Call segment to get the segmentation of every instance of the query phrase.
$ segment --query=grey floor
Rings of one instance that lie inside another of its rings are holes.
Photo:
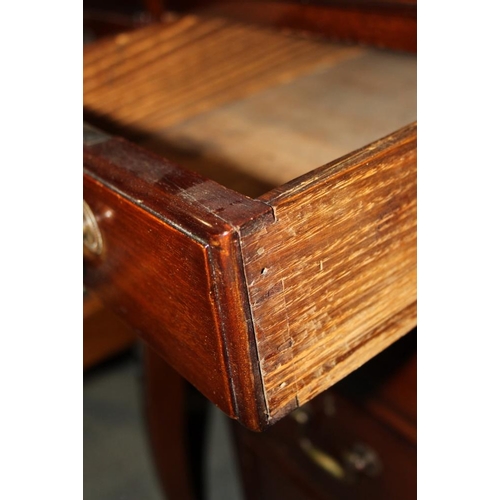
[[[133,353],[120,357],[84,375],[83,393],[84,419],[83,434],[84,441],[83,472],[84,500],[157,500],[164,499],[155,472],[148,444],[142,411],[140,372],[140,365],[137,357]],[[209,420],[208,448],[205,472],[208,500],[241,500],[242,496],[235,457],[229,435],[226,417],[213,406]]]

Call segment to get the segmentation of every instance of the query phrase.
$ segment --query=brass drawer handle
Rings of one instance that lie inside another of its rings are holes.
[[[376,452],[364,443],[356,443],[343,453],[343,461],[338,460],[314,445],[306,438],[301,438],[299,442],[300,447],[305,453],[314,463],[336,479],[343,481],[350,481],[354,480],[356,474],[362,474],[369,477],[377,477],[382,471],[382,464]]]
[[[372,448],[365,444],[360,442],[355,443],[348,447],[348,449],[341,453],[341,458],[337,459],[313,444],[309,438],[305,436],[306,430],[312,423],[312,408],[310,404],[306,404],[292,412],[290,416],[299,424],[302,436],[298,442],[300,447],[309,459],[331,476],[338,480],[346,482],[353,482],[358,474],[362,474],[369,477],[377,477],[382,471],[382,463],[377,453]],[[324,413],[330,418],[334,416],[336,412],[334,399],[327,394],[323,399]]]
[[[312,461],[330,475],[339,480],[345,480],[347,474],[342,464],[337,460],[317,447],[313,445],[309,439],[303,438],[298,442],[301,448]]]
[[[103,246],[103,242],[101,233],[95,217],[88,204],[83,200],[83,242],[84,256],[88,257],[97,256],[102,253]]]

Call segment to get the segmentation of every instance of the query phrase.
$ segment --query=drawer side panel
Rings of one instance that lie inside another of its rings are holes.
[[[261,370],[271,423],[312,398],[354,370],[416,325],[416,125],[411,125],[398,132],[279,188],[262,197],[273,207],[276,222],[242,238],[242,248]]]

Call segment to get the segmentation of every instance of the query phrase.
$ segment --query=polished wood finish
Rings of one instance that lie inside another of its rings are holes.
[[[368,402],[366,404],[370,411],[380,419],[388,422],[391,427],[399,432],[403,435],[410,441],[416,444],[417,440],[417,357],[416,353],[405,366],[401,368],[397,378],[395,378]]]
[[[335,417],[320,416],[322,400],[313,407],[312,425],[314,430],[301,431],[297,423],[288,418],[262,434],[249,433],[246,429],[236,429],[238,452],[244,484],[246,500],[272,500],[279,498],[298,500],[329,500],[333,499],[352,500],[372,499],[377,500],[416,500],[417,484],[416,480],[417,460],[416,447],[398,436],[382,423],[358,408],[342,396],[336,395],[333,400],[336,412]],[[344,455],[358,443],[367,443],[377,454],[381,461],[383,469],[379,476],[371,477],[358,474],[346,481],[333,477],[310,459],[299,445],[304,434],[314,443],[315,447],[341,463]]]
[[[114,35],[134,30],[158,20],[158,9],[162,7],[162,0],[83,0],[83,17],[84,43],[90,43],[100,38]]]
[[[205,451],[208,410],[208,401],[200,395],[196,399],[196,394],[183,378],[150,348],[144,345],[144,395],[149,436],[158,475],[164,491],[168,499],[177,500],[201,500],[205,497],[203,457]]]
[[[344,41],[357,42],[381,47],[416,52],[417,42],[417,2],[413,0],[339,0],[303,2],[295,1],[275,1],[255,0],[251,1],[227,0],[183,0],[171,2],[170,7],[184,12],[191,10],[201,14],[223,16],[238,20],[263,24],[279,28],[285,28],[317,34]]]
[[[277,419],[309,400],[354,370],[416,325],[416,126],[412,125],[361,150],[314,171],[261,197],[273,208],[275,222],[242,238],[242,248],[262,377],[270,419]]]
[[[171,0],[166,4],[160,0],[145,0],[141,2],[84,2],[84,25],[92,30],[94,35],[99,36],[127,31],[150,22],[164,20],[179,12],[185,14],[194,13],[205,16],[215,16],[264,25],[280,29],[288,29],[343,41],[361,43],[381,47],[415,52],[417,44],[417,0],[320,0],[305,2],[298,1],[238,0]]]
[[[83,369],[85,370],[94,366],[100,362],[121,352],[133,346],[136,337],[131,328],[118,317],[108,309],[104,307],[100,300],[95,296],[89,294],[85,294],[83,304]]]
[[[85,261],[84,284],[135,328],[137,333],[189,381],[226,413],[252,427],[261,427],[263,416],[259,407],[262,393],[246,305],[246,294],[239,259],[238,223],[251,223],[253,219],[270,210],[264,203],[248,199],[198,175],[181,169],[123,140],[98,135],[87,131],[87,143],[84,147],[84,196],[99,222],[104,242],[103,255]]]

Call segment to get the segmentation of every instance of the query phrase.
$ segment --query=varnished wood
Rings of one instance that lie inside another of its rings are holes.
[[[91,139],[84,149],[84,196],[99,222],[104,244],[103,255],[85,261],[84,284],[135,328],[137,333],[180,373],[226,413],[245,422],[250,427],[260,428],[264,417],[260,408],[262,393],[246,305],[246,295],[239,261],[238,223],[248,222],[270,209],[264,203],[251,200],[190,172],[181,169],[122,140],[105,137],[101,142]]]
[[[87,294],[84,296],[83,311],[83,369],[85,370],[108,358],[121,352],[132,346],[137,339],[130,327],[109,310],[105,308],[97,297]]]
[[[365,403],[371,412],[380,419],[387,422],[394,430],[400,433],[416,445],[417,441],[417,355],[416,352],[410,359],[400,370],[397,377],[395,377],[382,387],[378,393]]]
[[[84,5],[84,22],[98,34],[124,31],[145,22],[163,20],[172,15],[172,10],[186,14],[195,13],[207,16],[221,16],[240,21],[257,23],[283,29],[292,29],[298,32],[306,32],[317,35],[345,41],[361,43],[401,50],[416,51],[417,29],[417,0],[327,0],[303,2],[293,1],[282,2],[262,0],[183,0],[169,1],[165,8],[165,4],[160,0],[145,0],[136,3],[134,16],[134,8],[126,2],[108,5],[104,2],[90,2],[94,5]]]
[[[311,421],[302,429],[290,418],[285,418],[262,434],[251,433],[239,426],[234,428],[246,500],[272,500],[284,498],[296,500],[330,500],[334,499],[351,500],[415,500],[417,496],[417,451],[415,445],[403,439],[386,425],[355,405],[348,399],[334,393],[333,402],[335,413],[332,417],[323,413],[323,394],[313,401]],[[310,459],[300,446],[300,442],[305,436],[318,448],[342,464],[347,451],[357,443],[366,444],[376,452],[382,464],[382,472],[373,478],[360,473],[349,480],[343,481],[334,478]]]
[[[254,22],[271,26],[309,32],[341,40],[361,43],[394,49],[416,52],[417,42],[417,9],[415,0],[333,0],[304,2],[294,1],[283,2],[259,0],[248,1],[232,0],[184,0],[171,2],[171,7],[183,11],[195,9],[198,13],[223,16],[248,22]]]
[[[177,500],[201,500],[206,497],[203,478],[203,462],[206,436],[208,401],[200,395],[201,400],[193,406],[189,384],[153,350],[144,346],[144,393],[149,436],[158,475],[168,499]]]
[[[412,331],[340,382],[334,386],[335,390],[362,407],[374,417],[389,427],[395,433],[402,437],[415,446],[417,445],[417,328]]]
[[[260,365],[270,418],[275,420],[309,400],[372,357],[416,325],[416,126],[410,126],[359,151],[302,177],[261,197],[273,207],[275,222],[242,239],[242,247]]]

